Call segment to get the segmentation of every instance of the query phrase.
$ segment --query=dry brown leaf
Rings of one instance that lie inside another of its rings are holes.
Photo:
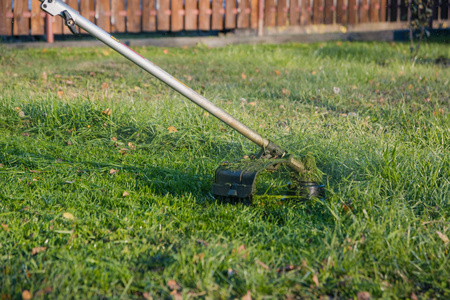
[[[318,278],[316,274],[314,274],[312,279],[316,286],[318,287],[319,286],[319,282]]]
[[[44,71],[41,76],[44,81],[47,81],[47,73]]]
[[[282,73],[278,70],[274,70],[275,74],[278,76],[282,75],[280,74]]]
[[[441,240],[443,241],[444,245],[446,245],[450,242],[448,237],[444,234],[439,231],[436,231],[436,232]]]
[[[247,77],[248,76],[244,73],[241,73],[241,77],[244,81]]]
[[[72,141],[71,143],[70,139],[67,143],[67,145],[72,145]]]
[[[208,116],[209,118],[209,113],[208,112],[204,112],[203,115],[203,117],[207,118]]]
[[[94,77],[96,75],[95,72],[91,72],[90,71],[89,76]]]
[[[197,242],[198,243],[206,247],[207,246],[210,244],[206,241],[201,239],[198,239]]]
[[[413,291],[410,298],[412,299],[410,300],[418,300],[418,298]]]
[[[315,75],[316,73],[316,71],[312,71],[312,73],[310,74]]]
[[[64,212],[62,216],[67,219],[72,220],[74,219],[74,217],[71,213],[67,212]]]
[[[164,54],[168,54],[169,52],[169,50],[168,49],[164,49],[163,52]]]
[[[30,136],[30,134],[25,132],[21,134],[23,135],[21,136],[28,137]]]
[[[46,247],[36,247],[32,249],[31,254],[33,256],[39,253],[43,252],[48,248]]]
[[[116,142],[119,140],[115,137],[113,137],[110,139]]]
[[[252,299],[251,296],[251,292],[250,291],[246,291],[248,292],[240,299],[245,300],[251,300]]]
[[[125,148],[122,148],[119,150],[119,154],[120,153],[123,155],[125,155],[129,149]]]
[[[8,225],[6,224],[1,223],[1,227],[6,231],[9,231]]]
[[[146,292],[145,291],[142,295],[144,299],[148,299],[149,300],[154,298],[148,293]]]
[[[108,89],[109,86],[108,83],[104,82],[106,83],[102,83],[101,88],[104,89]]]
[[[41,173],[41,171],[33,170],[29,170],[30,173]]]
[[[111,110],[110,108],[105,109],[107,110],[102,111],[102,113],[108,116],[110,116],[112,111]]]
[[[122,196],[124,197],[129,196],[129,193],[125,191],[124,192]]]
[[[248,103],[248,104],[252,106],[256,106],[257,104],[257,102],[253,102],[255,101]]]
[[[23,111],[19,111],[18,113],[19,117],[25,117],[25,113]]]
[[[169,126],[168,129],[169,133],[172,132],[177,132],[177,129],[175,127],[171,126]]]
[[[110,169],[109,174],[112,175],[118,172],[118,170],[112,169]]]
[[[3,168],[3,164],[0,164],[0,168]]]
[[[135,145],[130,142],[128,142],[128,146],[130,149],[134,149],[137,147]]]
[[[57,95],[60,99],[64,94],[64,92],[62,91],[57,91]]]
[[[179,294],[177,290],[173,290],[170,294],[172,295],[174,300],[182,300],[183,298],[181,294],[180,293]]]
[[[255,259],[255,263],[256,263],[262,267],[267,270],[270,270],[270,267],[269,267],[265,264],[259,260],[257,259]]]
[[[284,88],[283,87],[281,92],[284,96],[285,95],[289,96],[291,94],[290,90]]]
[[[357,293],[357,300],[370,300],[370,298],[371,300],[370,293],[366,291],[362,291]]]
[[[22,299],[24,300],[28,300],[32,299],[32,295],[31,294],[28,290],[24,290],[22,293]]]
[[[181,288],[177,283],[175,280],[168,280],[167,285],[171,290],[180,290]]]
[[[48,52],[47,51],[47,49],[45,47],[42,51],[42,53]]]

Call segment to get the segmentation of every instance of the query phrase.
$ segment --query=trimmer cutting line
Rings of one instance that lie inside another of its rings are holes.
[[[317,168],[312,157],[307,157],[303,162],[296,159],[280,146],[266,139],[190,88],[180,81],[137,53],[121,42],[82,16],[75,10],[60,0],[41,0],[41,9],[53,16],[59,15],[64,19],[66,24],[73,34],[78,35],[77,25],[90,34],[172,88],[262,148],[259,154],[237,164],[224,164],[215,171],[215,182],[212,187],[212,193],[217,198],[234,201],[250,201],[256,190],[255,184],[258,173],[264,170],[273,171],[284,165],[290,169],[291,183],[291,189],[295,190],[295,194],[304,198],[319,197],[323,196],[323,185],[320,185],[322,174]]]

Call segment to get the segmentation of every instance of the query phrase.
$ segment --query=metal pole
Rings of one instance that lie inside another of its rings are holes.
[[[41,9],[54,16],[63,14],[63,11],[67,11],[71,16],[76,25],[83,29],[99,40],[115,50],[134,63],[143,69],[168,85],[172,88],[228,125],[259,146],[265,148],[269,145],[269,141],[254,131],[202,96],[187,86],[179,80],[166,72],[122,43],[112,36],[79,14],[78,12],[59,0],[41,0]]]

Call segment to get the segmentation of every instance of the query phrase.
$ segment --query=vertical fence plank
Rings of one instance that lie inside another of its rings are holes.
[[[142,27],[143,31],[156,31],[156,15],[155,4],[155,0],[143,0],[142,7]]]
[[[53,33],[54,35],[58,35],[63,34],[63,21],[61,17],[59,16],[55,16],[52,18],[53,22]]]
[[[67,4],[71,7],[78,11],[78,1],[76,0],[67,0],[66,3]],[[63,24],[63,34],[67,34],[68,35],[72,34],[69,28]],[[32,1],[33,3],[33,0]]]
[[[223,1],[221,0],[212,0],[212,30],[222,30],[223,28],[223,15],[224,17]]]
[[[198,16],[199,12],[197,6],[197,0],[185,0],[185,13],[186,11],[185,20],[185,30],[197,30]]]
[[[225,15],[225,28],[228,29],[232,29],[236,27],[236,0],[226,0]]]
[[[172,32],[177,31],[181,31],[183,28],[184,19],[183,0],[171,0],[171,6],[172,4],[171,11],[171,27],[170,29]]]
[[[212,11],[210,5],[210,1],[208,0],[199,0],[199,30],[202,30],[206,31],[210,30],[211,26],[210,22],[211,20]]]
[[[286,26],[287,20],[287,1],[285,0],[278,0],[277,6],[277,10],[276,25],[279,26]]]
[[[93,3],[94,0],[81,0],[80,3],[80,11],[81,15],[87,19],[92,22],[95,22],[95,20],[92,20],[90,16],[91,8],[91,2]],[[81,31],[82,33],[86,33],[86,31],[82,30]],[[120,0],[119,2],[121,2]],[[55,33],[56,35],[56,32]]]
[[[28,11],[28,1],[26,0],[15,0],[14,3],[14,18],[13,31],[14,35],[29,35],[29,19],[23,17],[23,13]]]
[[[136,32],[141,32],[141,15],[139,14],[141,11],[140,4],[140,0],[128,0],[127,3],[127,32],[138,33]]]
[[[356,24],[357,22],[357,15],[358,9],[357,0],[348,0],[348,24]]]
[[[380,3],[380,12],[379,17],[381,22],[385,22],[387,21],[386,17],[387,13],[387,0],[381,0]]]
[[[41,3],[38,1],[32,1],[31,4],[32,4],[31,11],[31,34],[34,35],[44,35],[45,33],[45,21],[44,17],[41,17],[41,12],[40,5]],[[1,6],[1,2],[0,0],[0,4]],[[0,14],[0,18],[1,20],[1,16]]]
[[[333,24],[334,20],[334,16],[335,8],[333,2],[335,1],[331,0],[325,0],[325,9],[324,24]]]
[[[257,28],[258,26],[258,17],[259,5],[259,1],[257,0],[250,0],[250,7],[251,11],[250,16],[250,27],[253,28]]]
[[[12,19],[8,18],[7,17],[7,13],[9,13],[12,11],[11,6],[11,0],[0,0],[0,35],[4,35],[9,36],[12,34]]]
[[[239,3],[239,7],[237,21],[237,27],[240,28],[249,28],[250,22],[250,12],[249,14],[250,5],[249,0],[240,0]]]
[[[124,1],[120,0],[112,0],[111,3],[111,31],[114,32],[125,32],[125,17],[122,13],[124,10]]]
[[[156,0],[157,2],[157,30],[164,31],[169,31],[170,29],[170,17],[171,11],[169,5],[169,1],[167,0]]]
[[[321,24],[323,21],[323,0],[314,0],[313,3],[313,24]]]
[[[96,14],[95,14],[97,26],[98,26],[107,32],[111,32],[111,21],[110,23],[111,10],[110,1],[108,0],[97,0],[96,7]]]
[[[292,26],[298,26],[300,23],[300,19],[299,4],[298,0],[290,0],[289,15],[289,25]]]
[[[379,1],[377,0],[370,0],[370,8],[369,12],[370,18],[370,22],[379,22],[379,16],[380,8]]]
[[[360,0],[359,11],[359,23],[367,23],[368,21],[368,15],[369,7],[368,0]]]
[[[265,26],[275,26],[275,13],[276,11],[275,4],[274,0],[265,0],[265,10],[264,14],[265,18],[264,23]]]
[[[337,0],[336,9],[336,23],[341,24],[346,24],[347,22],[347,13],[348,7],[345,3],[345,0]]]
[[[311,23],[311,9],[310,0],[302,0],[301,5],[300,24],[303,25],[310,25]]]

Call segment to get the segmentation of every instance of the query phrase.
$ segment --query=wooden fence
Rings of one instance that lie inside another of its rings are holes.
[[[407,11],[406,0],[65,0],[67,4],[76,9],[84,16],[108,32],[123,32],[134,33],[163,31],[161,32],[227,30],[239,28],[257,28],[259,21],[265,27],[303,26],[318,24],[351,24],[386,22],[396,22],[407,21]],[[40,10],[40,0],[0,0],[0,35],[4,36],[39,35],[51,34],[62,35],[71,34],[60,17],[49,18],[50,22],[45,22],[46,14]],[[449,20],[449,0],[436,0],[433,9],[433,20]]]

